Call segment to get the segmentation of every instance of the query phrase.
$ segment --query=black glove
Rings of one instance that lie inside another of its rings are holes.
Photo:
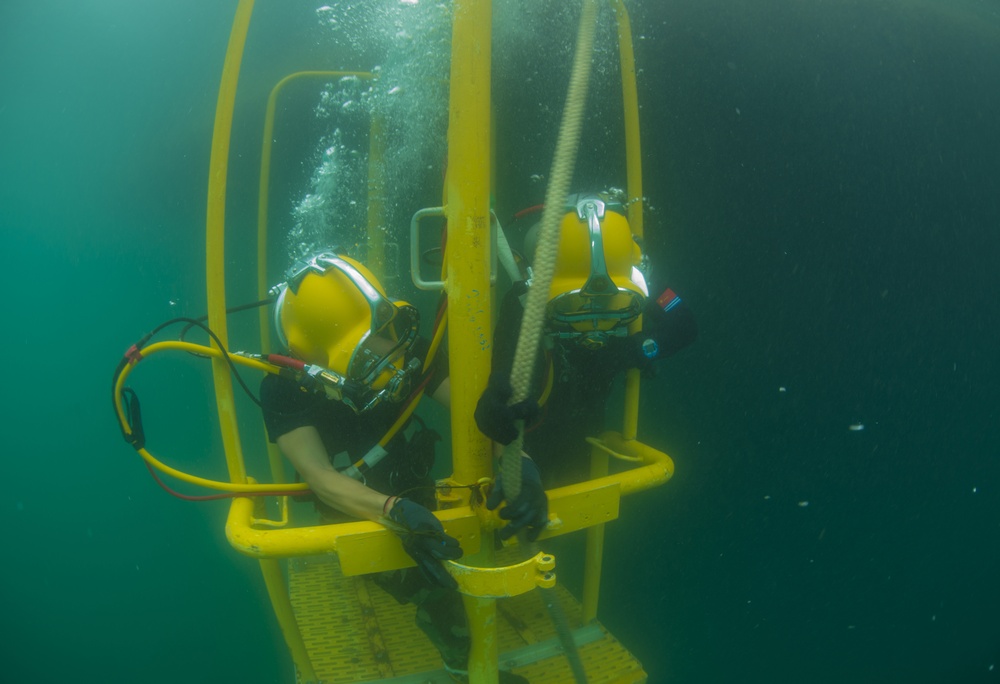
[[[441,565],[441,560],[456,560],[462,556],[462,551],[457,540],[445,533],[441,523],[430,510],[411,500],[400,497],[389,512],[389,518],[400,527],[394,530],[401,538],[404,549],[416,563],[419,570],[428,581],[448,589],[457,589],[457,582]]]
[[[520,419],[530,423],[536,418],[540,410],[537,402],[533,400],[525,400],[509,406],[508,402],[513,394],[513,389],[510,384],[508,378],[495,374],[490,377],[489,383],[479,400],[474,415],[477,425],[481,432],[493,440],[504,445],[510,444],[517,436],[516,420]]]
[[[530,458],[521,457],[521,489],[516,499],[512,502],[508,501],[507,506],[499,513],[499,517],[511,522],[498,533],[504,541],[522,529],[526,529],[527,541],[535,541],[548,524],[548,509],[547,498],[541,482],[539,471],[536,465]],[[502,501],[507,500],[503,490],[502,478],[498,476],[495,486],[487,498],[487,508],[494,511]]]

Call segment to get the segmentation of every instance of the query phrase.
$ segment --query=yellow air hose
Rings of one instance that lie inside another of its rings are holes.
[[[558,230],[569,190],[580,138],[591,69],[597,10],[596,0],[584,0],[582,9],[572,72],[542,217],[539,240],[534,259],[534,275],[527,299],[510,379],[513,390],[512,403],[523,402],[529,395],[533,371],[540,344],[548,298],[555,267],[559,237]],[[567,657],[577,684],[584,684],[587,679],[574,639],[552,589],[542,589],[546,605]],[[521,457],[523,442],[524,421],[518,421],[518,436],[501,454],[501,469],[505,496],[509,502],[515,500],[521,489]]]
[[[308,491],[308,486],[303,483],[289,484],[266,484],[225,482],[194,476],[171,467],[159,460],[143,447],[135,449],[145,462],[163,473],[186,483],[210,489],[236,493],[277,494],[282,495],[292,491]],[[222,358],[227,355],[231,362],[264,372],[278,372],[278,367],[258,360],[235,354],[225,353],[216,347],[180,341],[162,341],[141,349],[141,357],[145,358],[164,351],[181,351],[214,358]],[[119,423],[126,435],[132,433],[122,401],[122,391],[126,381],[136,364],[130,362],[122,370],[115,382],[114,395],[114,405]]]
[[[210,346],[177,340],[157,342],[141,348],[141,353],[134,361],[123,366],[119,375],[115,378],[113,396],[115,413],[124,435],[129,436],[133,433],[123,401],[123,391],[128,378],[140,358],[145,358],[164,351],[180,351],[211,358],[228,358],[230,362],[263,372],[278,374],[280,367],[261,359],[224,351],[215,346]],[[225,482],[196,476],[171,467],[157,458],[143,446],[137,446],[136,450],[146,463],[162,473],[189,484],[231,493],[286,495],[291,492],[309,492],[307,483],[270,484]],[[383,447],[396,435],[413,413],[424,393],[421,389],[410,398],[397,419],[378,442],[378,446]],[[427,371],[442,341],[446,326],[444,318],[436,328],[423,365],[423,373]]]

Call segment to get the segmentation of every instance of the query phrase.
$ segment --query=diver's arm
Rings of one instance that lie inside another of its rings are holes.
[[[698,331],[697,324],[693,312],[684,303],[680,304],[669,311],[664,313],[661,328],[664,339],[663,346],[663,352],[664,356],[670,356],[685,348],[694,342],[697,337]]]
[[[693,312],[687,306],[671,289],[667,288],[657,299],[650,298],[644,311],[642,336],[653,339],[658,345],[658,358],[670,356],[693,343],[697,336],[698,331]]]
[[[656,374],[655,360],[669,357],[688,346],[696,339],[698,332],[697,326],[693,313],[669,287],[656,299],[651,298],[647,301],[643,314],[643,324],[641,332],[630,336],[625,343],[626,354],[621,357],[626,368],[639,368],[646,376],[651,377]]]
[[[389,511],[383,508],[388,502],[390,511],[395,501],[356,480],[340,473],[333,468],[318,431],[312,426],[302,426],[277,438],[277,444],[315,495],[324,503],[351,516],[376,521]]]

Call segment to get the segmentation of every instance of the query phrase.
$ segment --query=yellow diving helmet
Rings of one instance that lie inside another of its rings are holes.
[[[334,398],[344,402],[359,413],[384,400],[401,401],[409,391],[411,378],[419,371],[420,361],[416,359],[406,362],[405,357],[417,337],[419,322],[418,311],[408,303],[391,301],[376,278],[365,266],[351,258],[331,252],[323,252],[294,264],[286,273],[286,280],[275,288],[274,323],[280,341],[294,356],[309,364],[304,371]]]
[[[620,204],[607,201],[600,195],[575,195],[570,197],[560,227],[557,258],[549,294],[547,317],[550,334],[557,337],[574,339],[585,347],[598,348],[604,345],[609,336],[626,336],[628,325],[640,315],[648,295],[648,288],[641,270],[642,256]]]

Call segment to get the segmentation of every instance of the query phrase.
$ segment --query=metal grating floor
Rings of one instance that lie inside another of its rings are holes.
[[[390,683],[395,684],[443,684],[452,682],[441,668],[439,655],[413,622],[414,606],[400,604],[365,577],[343,577],[336,558],[303,558],[289,562],[289,581],[292,605],[316,674],[326,684]],[[500,666],[524,676],[533,684],[565,684],[573,682],[572,672],[558,645],[556,634],[538,591],[498,601]],[[598,623],[580,627],[581,610],[577,601],[566,591],[557,587],[556,593],[579,645],[580,653],[590,684],[641,684],[647,680],[640,663]]]

